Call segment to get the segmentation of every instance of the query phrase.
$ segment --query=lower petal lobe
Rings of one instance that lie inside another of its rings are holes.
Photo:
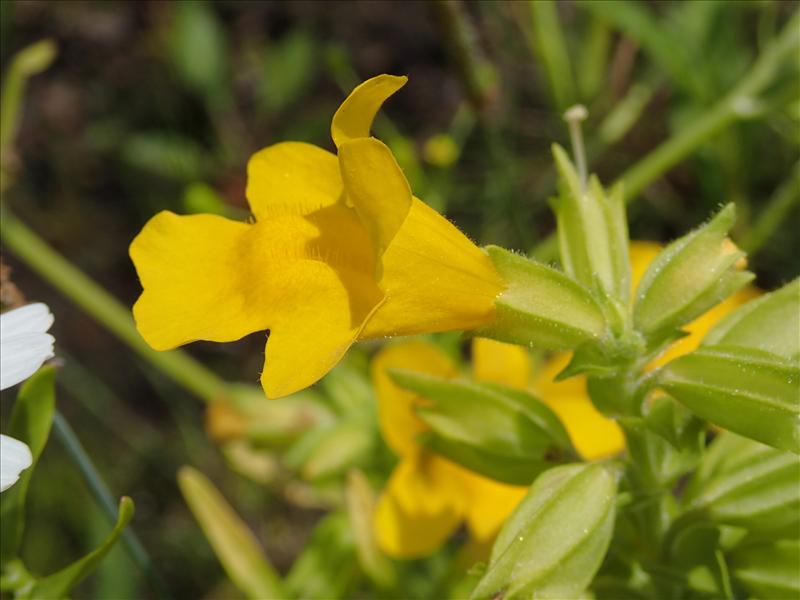
[[[374,261],[369,238],[352,210],[339,206],[329,206],[305,216],[285,215],[254,224],[239,223],[211,215],[179,216],[166,211],[155,215],[132,244],[130,252],[145,290],[133,309],[139,332],[152,347],[161,351],[196,340],[228,342],[257,331],[270,330],[265,368],[262,378],[267,394],[277,398],[312,384],[337,362],[362,329],[365,320],[383,297],[374,282]]]
[[[384,552],[396,558],[414,558],[428,555],[438,549],[456,530],[463,518],[464,508],[464,486],[458,467],[430,452],[422,450],[405,456],[392,474],[386,488],[377,503],[375,514],[375,528],[377,541]]]

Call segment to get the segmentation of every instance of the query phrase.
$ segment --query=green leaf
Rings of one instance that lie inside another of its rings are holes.
[[[3,79],[2,92],[3,103],[0,107],[0,148],[4,149],[15,137],[21,114],[20,108],[24,97],[26,84],[28,79],[48,68],[57,55],[57,46],[53,40],[45,39],[34,43],[24,48],[12,57],[6,73]]]
[[[213,214],[226,216],[229,212],[225,202],[221,196],[212,188],[208,185],[202,182],[194,182],[187,185],[184,190],[182,200],[182,207],[184,211],[189,214]]]
[[[286,578],[286,587],[291,597],[304,598],[321,598],[332,599],[348,597],[347,591],[352,588],[359,574],[357,554],[350,521],[344,512],[332,512],[322,519],[315,528],[301,555],[296,560]]]
[[[194,91],[212,97],[221,92],[225,87],[227,60],[227,46],[224,30],[219,21],[211,4],[199,1],[177,3],[172,6],[174,14],[169,31],[168,46],[169,56],[176,71],[185,84]]]
[[[295,30],[287,35],[278,42],[269,46],[262,61],[261,68],[263,77],[260,88],[261,96],[265,106],[272,111],[283,110],[298,100],[306,91],[314,80],[317,62],[315,58],[316,51],[313,36],[303,30]]]
[[[686,572],[687,585],[694,590],[728,600],[732,600],[731,586],[729,572],[724,557],[719,549],[720,533],[719,528],[713,523],[705,521],[698,521],[682,529],[671,541],[670,555],[674,564]]]
[[[734,204],[728,204],[707,224],[668,245],[651,263],[638,286],[634,311],[634,324],[637,330],[656,341],[704,313],[753,279],[752,273],[738,269],[737,264],[744,256],[726,237],[735,219]]]
[[[733,574],[753,595],[762,598],[800,598],[800,538],[782,540],[769,544],[748,545],[734,550],[729,558]]]
[[[704,424],[682,405],[667,396],[660,396],[649,404],[647,413],[644,418],[645,425],[652,431],[659,435],[673,446],[676,450],[690,449],[699,454],[702,450],[704,444],[705,430]]]
[[[495,300],[496,313],[494,323],[476,333],[482,336],[516,344],[533,345],[547,349],[573,349],[585,341],[600,339],[606,331],[605,319],[599,306],[589,291],[559,271],[499,247],[490,246],[485,249],[507,286],[506,290]]]
[[[317,441],[316,446],[307,458],[301,472],[304,478],[312,480],[342,473],[350,468],[364,463],[371,454],[375,446],[374,427],[370,427],[363,418],[356,417],[342,421],[331,427]]]
[[[162,177],[183,181],[191,181],[201,178],[203,174],[205,157],[201,148],[191,139],[166,132],[154,132],[139,132],[126,138],[121,148],[122,158],[128,165]]]
[[[800,277],[779,289],[747,303],[728,315],[711,330],[703,341],[703,345],[743,346],[765,351],[794,360],[800,359]]]
[[[563,466],[552,469],[539,476],[523,500],[505,523],[493,547],[487,572],[474,591],[472,598],[576,598],[587,588],[603,560],[613,532],[616,494],[615,475],[601,464]]]
[[[800,453],[800,364],[790,362],[773,354],[736,347],[707,347],[683,356],[667,364],[658,375],[658,385],[696,414],[719,426],[778,448]]]
[[[258,542],[246,525],[209,480],[197,470],[187,466],[182,468],[178,474],[178,483],[185,500],[203,530],[217,557],[231,580],[241,592],[249,598],[257,599],[286,597],[280,578],[259,546]]]
[[[698,76],[697,70],[687,49],[685,37],[674,27],[670,27],[669,21],[659,17],[644,4],[616,0],[599,2],[584,0],[579,0],[579,6],[617,28],[639,44],[650,59],[668,74],[677,85],[685,88],[695,96],[701,97],[706,86]]]
[[[369,482],[363,473],[357,470],[353,470],[348,473],[345,499],[347,511],[353,534],[359,563],[366,574],[380,587],[386,588],[396,583],[396,573],[391,562],[378,548],[374,533],[373,518],[375,507],[375,497]]]
[[[529,394],[506,386],[440,378],[426,374],[404,370],[390,370],[391,378],[401,387],[415,392],[425,399],[426,403],[417,409],[418,415],[431,429],[435,435],[427,441],[433,449],[471,469],[497,480],[520,485],[529,485],[539,472],[567,459],[576,457],[566,430],[551,409]]]
[[[18,554],[23,535],[25,520],[25,504],[28,485],[49,436],[55,408],[55,367],[47,366],[41,369],[24,383],[20,390],[11,415],[7,434],[27,444],[31,451],[33,461],[31,467],[22,472],[19,481],[0,495],[0,562],[5,563]]]
[[[794,534],[800,521],[800,458],[790,453],[784,452],[728,432],[722,432],[709,447],[688,484],[682,500],[682,507],[687,519],[706,518],[716,523],[745,527],[762,535],[780,537]]]
[[[119,510],[116,523],[112,531],[99,547],[89,554],[56,573],[37,580],[31,589],[18,597],[22,599],[63,598],[77,585],[95,570],[101,561],[112,548],[123,531],[134,515],[134,503],[129,497],[122,497],[119,504]]]

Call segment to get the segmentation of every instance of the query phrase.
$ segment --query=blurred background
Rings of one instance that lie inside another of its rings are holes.
[[[264,146],[283,140],[303,140],[331,149],[329,121],[342,99],[359,82],[378,73],[408,74],[410,83],[385,106],[374,132],[391,146],[418,196],[442,212],[480,244],[495,243],[554,261],[553,220],[547,202],[556,185],[549,145],[569,143],[562,111],[580,101],[590,110],[584,129],[590,166],[605,184],[626,181],[632,239],[667,241],[702,222],[724,202],[735,201],[739,216],[733,238],[750,252],[758,286],[770,290],[800,273],[798,150],[800,142],[800,88],[796,57],[780,56],[780,35],[798,3],[763,0],[734,2],[320,2],[0,2],[0,58],[5,77],[14,54],[37,40],[51,39],[58,50],[50,67],[27,81],[14,139],[3,148],[4,204],[63,255],[130,307],[140,290],[126,247],[146,221],[159,210],[218,213],[245,220],[245,169],[249,156]],[[348,466],[370,467],[392,460],[375,433],[338,465],[315,470],[291,453],[296,436],[275,442],[282,454],[246,455],[235,469],[206,433],[204,405],[148,365],[4,248],[2,257],[11,281],[27,300],[48,302],[56,318],[53,329],[60,363],[58,403],[116,496],[130,494],[138,506],[134,528],[175,597],[230,597],[232,589],[176,487],[175,473],[182,464],[198,465],[237,507],[280,572],[287,572],[336,500],[335,489]],[[32,483],[25,553],[30,569],[49,573],[100,542],[109,525],[55,439],[50,441]],[[229,345],[193,344],[188,351],[227,380],[256,383],[263,359],[263,333]],[[137,598],[153,594],[120,547],[78,591],[76,597]],[[368,388],[335,373],[318,393],[337,410],[360,394],[370,401]],[[353,353],[341,369],[364,373],[368,347]],[[338,569],[342,593],[359,596],[358,577]],[[435,590],[421,581],[419,595],[435,597]],[[4,283],[4,302],[15,302],[10,285]]]

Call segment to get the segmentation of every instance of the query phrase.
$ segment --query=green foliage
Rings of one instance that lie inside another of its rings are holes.
[[[495,246],[488,246],[487,252],[507,286],[495,302],[496,318],[491,325],[479,331],[480,335],[508,342],[550,349],[571,349],[590,339],[598,339],[605,334],[606,324],[602,311],[587,289],[557,270]]]
[[[174,12],[168,36],[168,51],[173,66],[179,76],[189,88],[209,98],[213,98],[224,92],[227,74],[227,45],[225,33],[211,5],[205,2],[182,2],[173,6]]]
[[[34,600],[40,598],[65,598],[73,588],[94,571],[98,567],[99,563],[110,551],[134,515],[134,503],[130,498],[124,497],[120,500],[117,521],[112,531],[98,548],[82,558],[54,574],[36,580],[31,587],[20,590],[16,597],[21,600]]]
[[[744,526],[756,536],[767,536],[777,538],[794,535],[800,522],[800,459],[796,456],[729,433],[722,433],[710,446],[688,484],[686,491],[681,500],[682,509],[692,520],[703,517],[719,524]]]
[[[55,408],[55,368],[48,367],[41,370],[22,385],[11,416],[7,434],[27,444],[31,451],[33,461],[31,467],[22,472],[17,483],[0,496],[0,560],[3,564],[18,555],[25,526],[25,516],[26,500],[29,483],[49,436]]]
[[[597,464],[555,467],[539,476],[524,499],[504,525],[494,545],[487,571],[472,594],[472,598],[576,598],[587,588],[600,565],[612,536],[615,512],[616,490],[615,475],[607,466]]]
[[[519,485],[529,485],[539,472],[575,456],[567,433],[557,416],[545,405],[532,396],[519,390],[498,385],[448,380],[409,371],[394,370],[390,373],[395,382],[402,387],[415,392],[430,402],[418,408],[419,417],[430,427],[433,434],[427,444],[439,453],[493,479]]]
[[[799,278],[777,290],[747,303],[718,323],[703,340],[704,346],[741,346],[775,354],[796,362],[800,357],[800,282]]]
[[[285,597],[280,578],[261,549],[248,528],[207,478],[191,467],[183,467],[178,476],[178,481],[181,491],[230,578],[248,598],[280,598]]]
[[[769,353],[737,347],[715,346],[695,351],[671,362],[659,373],[658,384],[698,415],[722,427],[784,450],[800,453],[800,403],[798,395],[800,388],[800,365]]]
[[[630,292],[630,266],[628,258],[628,234],[624,200],[620,187],[615,189],[607,196],[596,176],[589,181],[582,181],[565,152],[559,145],[553,145],[553,154],[561,183],[559,196],[551,201],[557,219],[560,256],[565,273],[593,291],[601,302],[608,299],[616,302],[614,313],[624,310],[627,305]]]
[[[704,313],[753,279],[753,274],[739,269],[736,265],[743,258],[743,254],[725,239],[734,222],[735,210],[733,205],[727,205],[707,224],[670,244],[649,266],[637,289],[634,311],[635,327],[649,338],[659,341],[676,329],[688,323]]]

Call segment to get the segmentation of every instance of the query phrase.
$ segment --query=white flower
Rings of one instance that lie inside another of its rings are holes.
[[[32,456],[30,450],[26,444],[11,437],[0,434],[0,491],[4,491],[18,480],[21,472],[31,466],[32,462]]]
[[[46,332],[53,323],[53,316],[45,304],[35,303],[4,313],[0,317],[0,391],[25,380],[38,370],[45,360],[53,356],[54,338]],[[5,490],[18,480],[20,473],[32,464],[32,458],[29,448],[22,442],[0,434],[0,491]]]

